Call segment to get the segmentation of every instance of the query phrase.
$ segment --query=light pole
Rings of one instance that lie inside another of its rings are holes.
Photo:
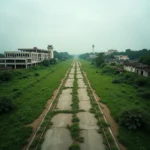
[[[93,53],[94,55],[94,46],[95,48],[94,44],[92,45]]]

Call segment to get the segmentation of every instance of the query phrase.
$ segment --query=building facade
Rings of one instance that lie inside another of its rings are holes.
[[[114,58],[120,61],[121,60],[126,61],[124,60],[129,60],[129,57],[126,55],[117,55],[113,56],[116,57]]]
[[[139,63],[125,63],[124,66],[124,70],[131,72],[133,72],[142,76],[149,77],[150,75],[150,66]]]
[[[8,51],[4,52],[5,57],[4,58],[0,58],[0,67],[3,68],[14,68],[12,69],[21,68],[30,68],[30,67],[38,65],[38,64],[44,60],[49,60],[53,58],[54,57],[53,54],[53,47],[52,45],[48,45],[48,50],[38,49],[37,47],[31,48],[19,48],[18,51]]]

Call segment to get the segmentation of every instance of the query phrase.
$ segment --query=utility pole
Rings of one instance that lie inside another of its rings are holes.
[[[93,43],[92,47],[93,53],[94,55],[94,47],[95,47]]]

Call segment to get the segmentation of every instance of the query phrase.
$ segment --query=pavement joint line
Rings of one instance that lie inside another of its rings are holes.
[[[47,115],[54,101],[59,93],[60,90],[63,85],[64,83],[65,85],[64,81],[65,83],[65,79],[68,75],[70,68],[67,70],[67,72],[63,80],[63,81],[58,88],[57,92],[56,93],[56,94],[52,100],[52,101],[45,114],[44,115],[44,116],[41,122],[35,132],[32,138],[31,139],[31,140],[28,145],[26,149],[27,150],[29,150],[30,147],[35,138],[37,133],[39,130]]]
[[[91,90],[92,91],[92,95],[93,95],[96,102],[97,103],[101,113],[103,114],[103,111],[102,111],[101,107],[100,107],[95,95],[89,81],[88,82],[87,77],[84,78],[87,80],[87,84],[88,83]],[[111,134],[114,141],[118,149],[119,150],[121,150],[113,134],[113,132],[112,132],[110,127],[108,127],[108,129],[110,133]],[[108,123],[105,116],[103,115],[103,117],[106,123],[108,124]],[[85,75],[84,74],[84,76],[85,76]]]

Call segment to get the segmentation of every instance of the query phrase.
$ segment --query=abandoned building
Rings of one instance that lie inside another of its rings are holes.
[[[148,77],[150,76],[150,66],[142,64],[143,63],[125,63],[124,66],[124,70],[131,72],[135,72],[136,73],[143,76]]]
[[[3,68],[8,68],[6,67],[14,69],[19,68],[30,68],[30,67],[38,65],[38,64],[44,60],[49,60],[53,58],[54,57],[53,54],[53,47],[52,45],[48,45],[47,49],[49,50],[38,49],[37,47],[31,48],[19,48],[18,51],[5,51],[4,54],[5,57],[4,58],[0,58],[0,67]]]

